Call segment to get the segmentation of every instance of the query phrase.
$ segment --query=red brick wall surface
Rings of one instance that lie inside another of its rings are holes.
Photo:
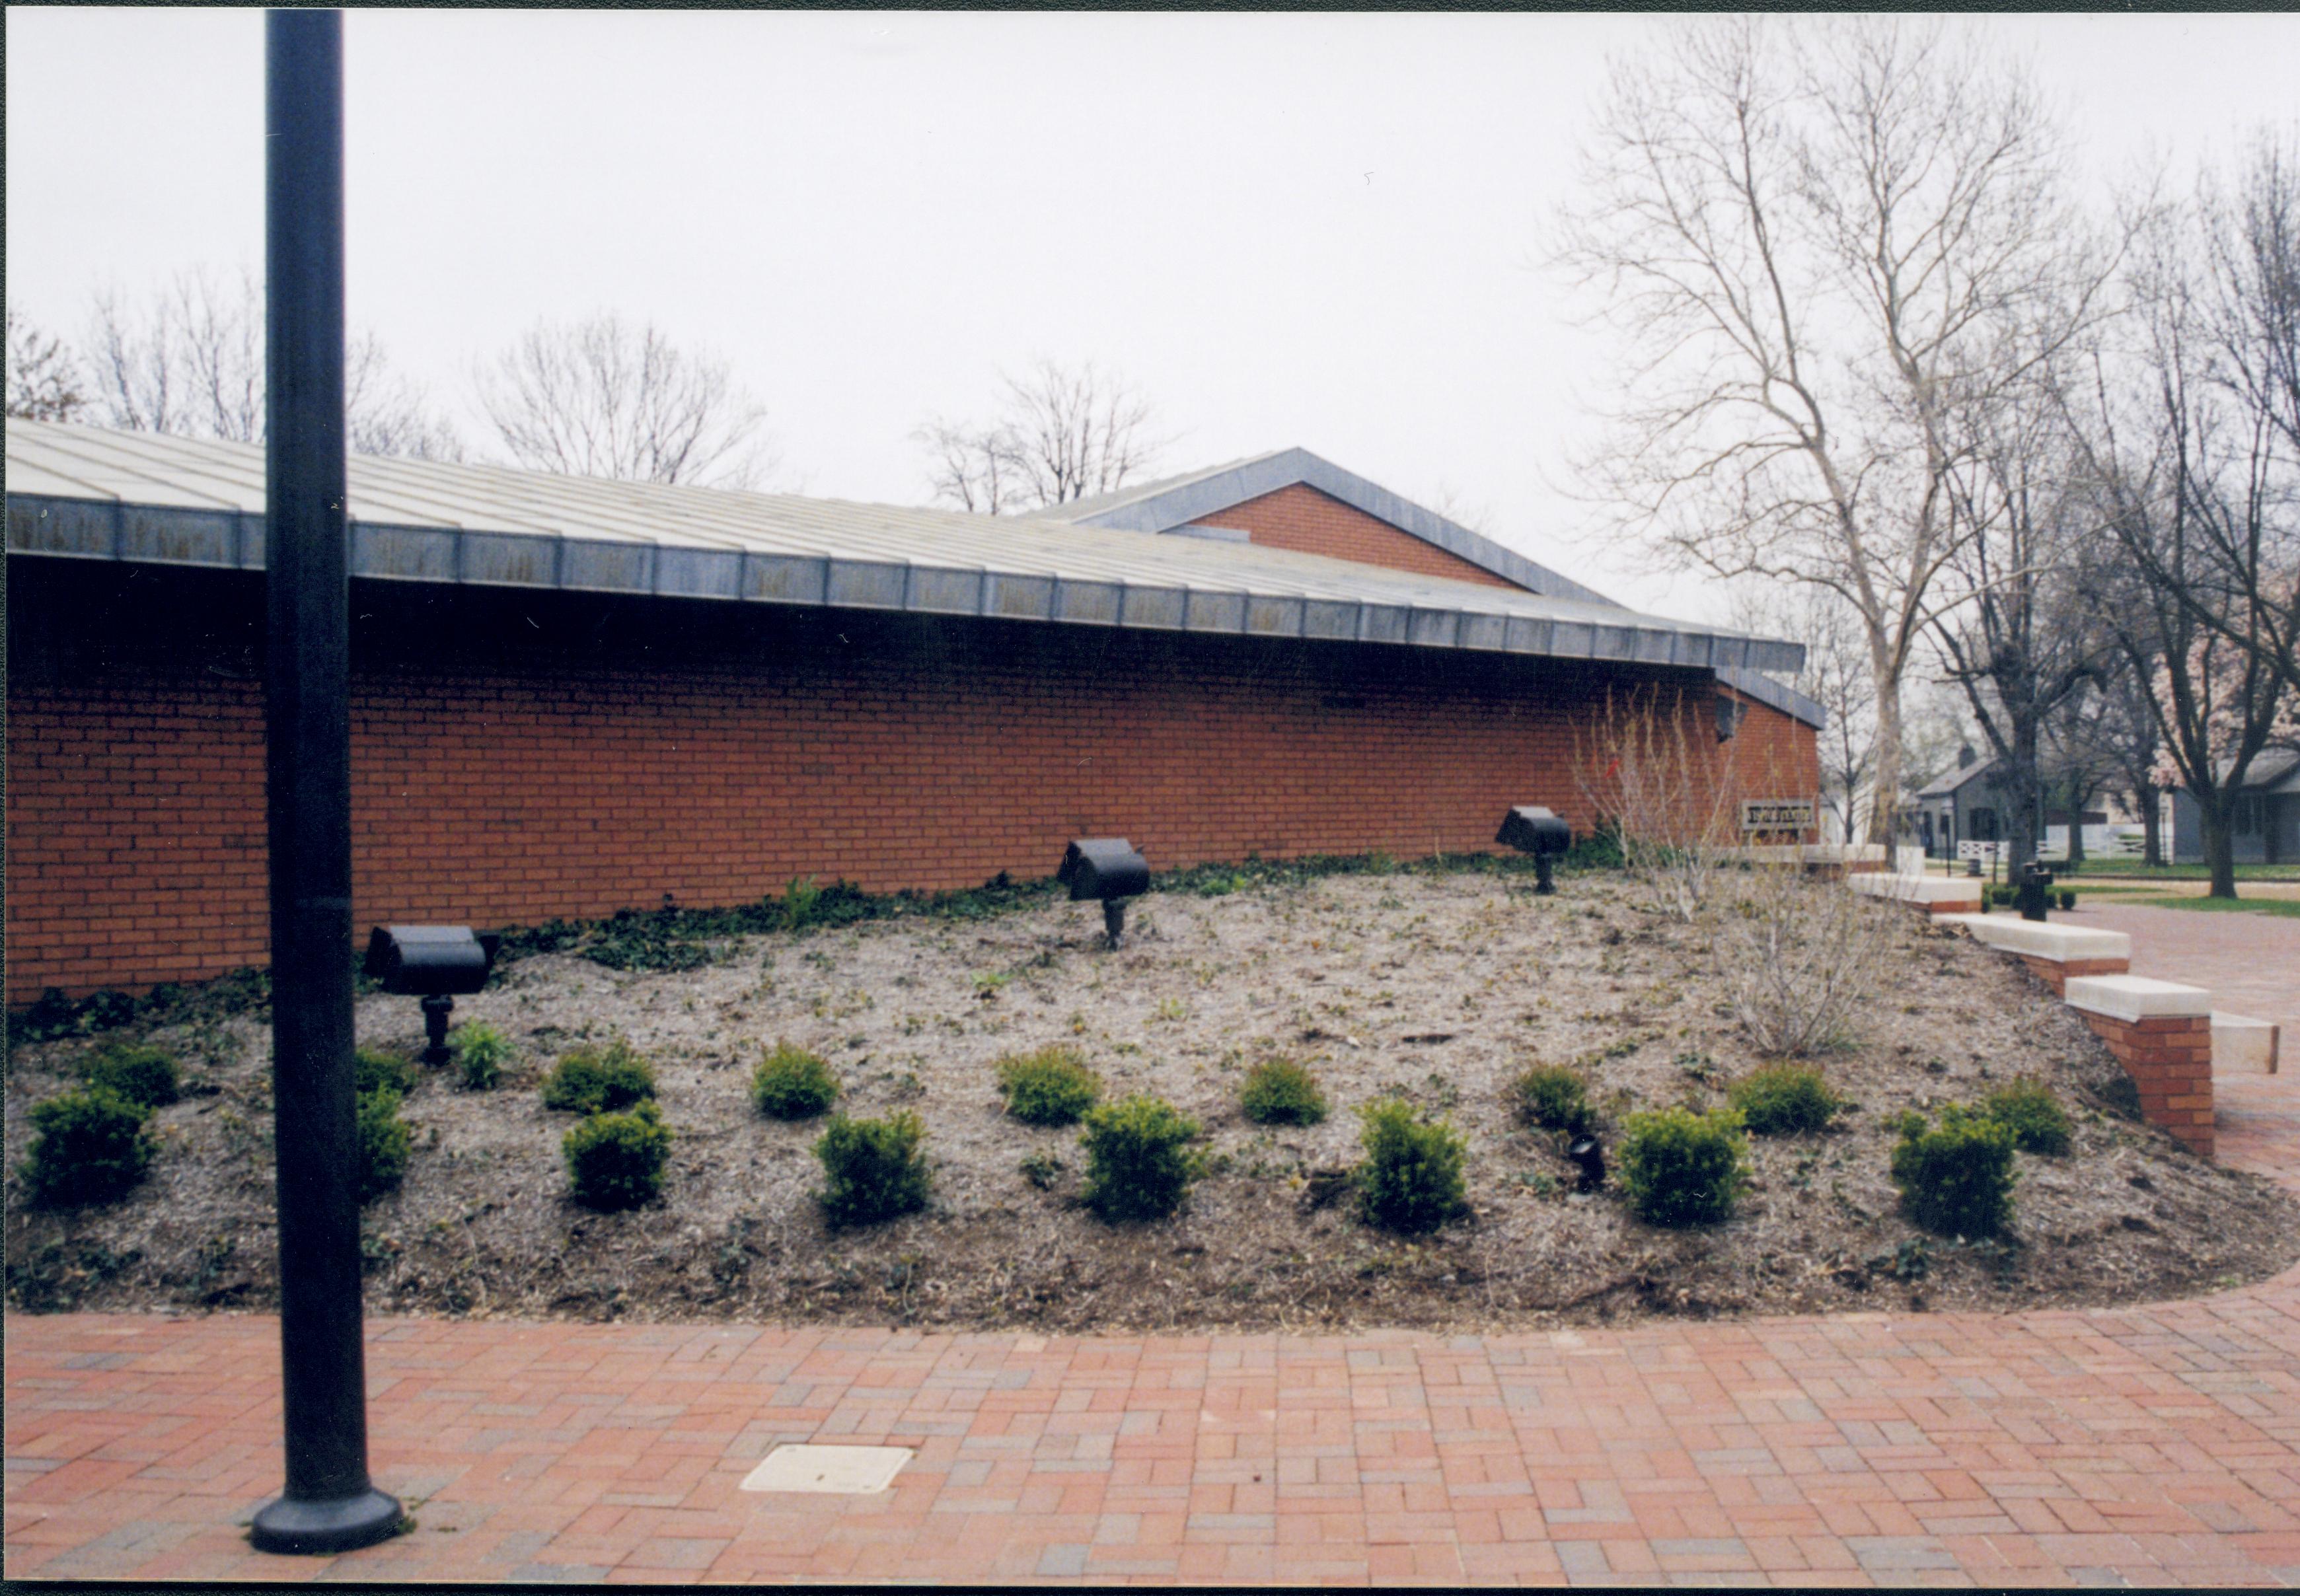
[[[1522,591],[1517,584],[1306,486],[1296,484],[1206,516],[1195,524],[1245,530],[1253,543],[1418,573]]]
[[[1050,874],[1070,836],[1126,835],[1161,869],[1202,860],[1387,850],[1399,856],[1488,849],[1506,804],[1541,802],[1588,826],[1572,770],[1573,727],[1619,674],[1493,657],[696,604],[371,589],[361,584],[353,709],[355,926],[401,919],[498,926],[646,907],[748,902],[807,874],[879,890],[972,886],[1003,870],[1028,879]],[[266,959],[262,692],[246,670],[254,624],[249,589],[134,610],[98,606],[62,630],[102,628],[149,646],[94,652],[12,638],[9,694],[8,1001],[204,977]],[[1812,732],[1759,707],[1734,744],[1777,786],[1787,769],[1813,790]],[[1689,679],[1688,715],[1708,716],[1708,683]],[[199,636],[154,639],[175,616]]]
[[[2194,1151],[2207,1159],[2213,1157],[2215,1142],[2210,1021],[2207,1016],[2146,1018],[2133,1022],[2079,1009],[2080,1018],[2101,1037],[2135,1081],[2145,1119],[2165,1129]]]

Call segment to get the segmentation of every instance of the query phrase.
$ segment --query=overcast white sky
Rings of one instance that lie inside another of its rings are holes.
[[[1159,408],[1175,470],[1298,443],[1424,503],[1449,492],[1500,540],[1639,604],[1707,619],[1714,600],[1694,578],[1662,578],[1579,538],[1582,511],[1557,492],[1602,340],[1573,328],[1562,284],[1538,268],[1543,220],[1564,193],[1607,54],[1644,48],[1678,20],[1633,17],[414,12],[347,14],[350,312],[444,407],[461,412],[470,362],[534,320],[616,309],[716,349],[768,407],[786,469],[816,494],[915,503],[927,494],[915,425],[987,411],[1001,366],[1091,357],[1128,376]],[[99,283],[139,295],[184,268],[262,263],[261,12],[12,8],[7,13],[6,285],[11,306],[73,338]],[[1995,17],[1974,23],[2032,61],[2104,184],[2154,151],[2179,166],[2230,149],[2251,123],[2300,117],[2300,16]]]

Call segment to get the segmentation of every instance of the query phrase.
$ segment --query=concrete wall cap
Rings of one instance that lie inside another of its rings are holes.
[[[1979,884],[1965,879],[1915,877],[1879,872],[1848,876],[1847,884],[1854,891],[1906,902],[1929,904],[1960,902],[1979,903]]]
[[[2202,1018],[2211,1013],[2211,995],[2207,989],[2143,977],[2123,975],[2074,977],[2068,981],[2063,999],[2071,1008],[2127,1021],[2176,1018]]]
[[[2253,1073],[2271,1075],[2279,1072],[2280,1027],[2275,1023],[2215,1010],[2211,1016],[2212,1068],[2215,1073]]]
[[[2132,945],[2129,935],[2106,930],[2029,921],[2012,914],[1957,917],[1976,940],[2000,949],[2056,962],[2130,958]]]

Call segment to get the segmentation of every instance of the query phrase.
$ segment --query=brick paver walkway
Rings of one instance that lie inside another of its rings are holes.
[[[15,1577],[685,1582],[838,1579],[1398,1582],[2300,1584],[2300,1269],[2256,1288],[2175,1304],[2086,1313],[1861,1315],[1499,1336],[1105,1338],[386,1319],[371,1321],[372,1451],[379,1482],[415,1505],[420,1529],[338,1559],[259,1557],[237,1527],[279,1482],[276,1322],[267,1318],[20,1317],[7,1319],[5,1573]],[[804,1440],[918,1448],[891,1491],[875,1498],[745,1494],[738,1482],[773,1445]],[[2300,1168],[2300,1093],[2289,1076],[2221,1084],[2222,1158],[2292,1178]]]
[[[2288,1058],[2300,1052],[2300,918],[2235,911],[2208,911],[2118,904],[2104,899],[2089,903],[2080,895],[2076,911],[2052,914],[2052,920],[2128,933],[2133,943],[2132,969],[2137,974],[2203,986],[2214,993],[2214,1007],[2282,1025]]]

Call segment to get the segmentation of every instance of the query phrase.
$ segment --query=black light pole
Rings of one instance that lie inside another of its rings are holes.
[[[254,1515],[252,1541],[260,1550],[311,1554],[349,1550],[393,1535],[404,1517],[399,1502],[374,1487],[368,1474],[354,1100],[348,705],[348,622],[340,13],[311,9],[267,14],[267,778],[286,1491]]]

